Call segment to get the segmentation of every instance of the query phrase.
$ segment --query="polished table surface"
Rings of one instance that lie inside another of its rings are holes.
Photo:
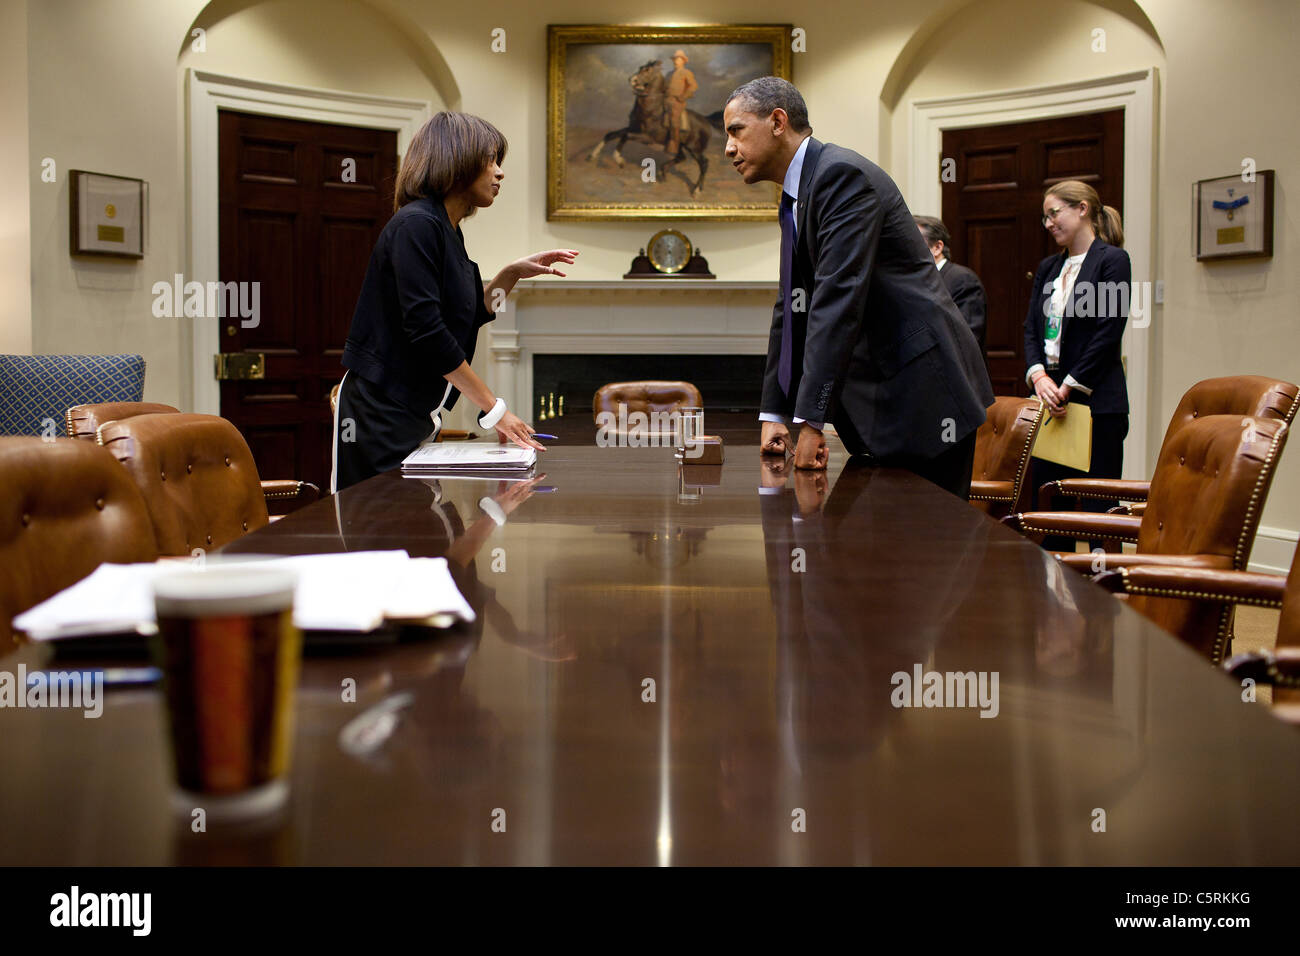
[[[1300,860],[1300,736],[1179,642],[983,514],[910,474],[850,463],[837,445],[825,475],[785,473],[750,447],[730,447],[724,468],[681,475],[669,449],[558,446],[544,454],[545,479],[531,485],[474,479],[420,480],[385,474],[307,508],[226,548],[229,552],[304,553],[402,548],[417,556],[446,556],[478,620],[447,630],[404,631],[399,642],[307,656],[300,684],[290,806],[262,824],[195,835],[169,811],[169,764],[159,690],[113,691],[101,719],[84,720],[79,711],[1,710],[0,863],[1039,864],[1293,864]],[[895,673],[996,672],[997,716],[982,717],[979,707],[895,707]],[[339,744],[344,726],[377,704],[397,719],[359,755]],[[46,649],[27,646],[0,661],[0,669],[41,662]],[[500,529],[478,503],[492,495],[510,515]],[[356,702],[342,699],[345,679],[356,680]]]

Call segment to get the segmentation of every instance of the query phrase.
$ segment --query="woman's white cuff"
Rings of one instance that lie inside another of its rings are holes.
[[[506,522],[506,515],[498,503],[491,498],[485,496],[478,502],[480,509],[492,519],[498,527],[503,526]]]
[[[481,427],[486,428],[494,428],[503,417],[507,409],[504,399],[498,398],[492,408],[478,417],[478,421]]]

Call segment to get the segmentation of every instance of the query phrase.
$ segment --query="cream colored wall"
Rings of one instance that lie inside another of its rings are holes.
[[[200,0],[136,0],[126,5],[77,0],[47,0],[31,5],[27,35],[31,165],[47,154],[59,161],[58,189],[31,189],[33,348],[52,351],[74,348],[143,352],[149,360],[148,398],[186,404],[188,355],[176,323],[151,316],[149,284],[180,270],[184,261],[183,103],[179,90],[181,40],[203,5]],[[1300,72],[1293,49],[1300,8],[1290,0],[1140,0],[1163,45],[1158,212],[1158,275],[1166,280],[1166,304],[1155,326],[1156,378],[1164,416],[1192,380],[1251,369],[1300,380],[1300,331],[1295,320],[1298,281],[1284,259],[1296,246],[1296,225],[1286,200],[1297,170],[1297,130],[1291,98]],[[1027,0],[920,0],[902,5],[884,0],[829,0],[793,10],[793,20],[808,31],[808,52],[794,56],[794,79],[807,95],[817,136],[854,147],[903,178],[901,114],[880,104],[880,91],[904,48],[917,70],[903,78],[899,109],[912,97],[1039,85],[1151,65],[1161,49],[1124,16],[1125,0],[1034,2]],[[371,0],[416,25],[442,53],[462,92],[461,108],[492,118],[512,140],[505,188],[497,206],[466,224],[467,241],[486,272],[529,250],[567,244],[584,250],[575,278],[617,277],[654,228],[654,223],[548,223],[545,218],[546,23],[668,23],[783,22],[792,19],[791,5],[772,1],[657,4],[652,13],[630,0],[565,0],[545,5],[515,0],[479,5],[408,0]],[[253,78],[435,100],[434,84],[412,64],[414,53],[360,1],[314,3],[312,15],[298,18],[292,0],[229,4],[241,11],[212,25],[204,65]],[[1275,254],[1271,262],[1210,266],[1195,263],[1186,252],[1190,182],[1237,169],[1244,155],[1279,171]],[[143,177],[151,181],[151,247],[141,264],[73,263],[67,255],[67,169],[75,167]],[[770,279],[776,271],[775,225],[686,223],[722,279]],[[1294,451],[1283,466],[1264,523],[1286,529],[1300,528]],[[1108,53],[1086,52],[1093,26],[1107,29]],[[1083,52],[1065,68],[1061,52],[1084,27]],[[507,53],[491,52],[491,29],[507,28]],[[908,46],[919,30],[929,39]]]
[[[1228,374],[1261,373],[1300,383],[1300,277],[1293,257],[1300,251],[1300,224],[1288,201],[1300,182],[1300,124],[1296,123],[1295,90],[1300,87],[1300,64],[1294,39],[1300,34],[1300,6],[1291,0],[1253,0],[1224,4],[1211,0],[1142,0],[1160,34],[1169,64],[1162,93],[1164,121],[1158,213],[1161,270],[1167,298],[1155,331],[1162,405],[1169,415],[1188,386],[1203,378]],[[1240,172],[1243,157],[1253,157],[1260,168],[1277,170],[1273,259],[1211,264],[1196,262],[1190,251],[1190,189],[1195,180]],[[1300,443],[1292,436],[1293,447],[1283,455],[1261,525],[1293,537],[1300,526]],[[1253,557],[1262,560],[1269,545],[1262,534]],[[1270,564],[1277,566],[1290,558],[1276,546]]]
[[[0,353],[25,354],[31,352],[31,282],[30,193],[32,188],[40,188],[40,165],[32,166],[28,153],[27,0],[16,0],[0,6],[0,87],[6,94],[0,101],[0,125],[6,132],[0,143]]]
[[[58,186],[33,186],[31,202],[33,349],[38,352],[135,352],[147,359],[145,399],[182,404],[181,337],[177,321],[152,317],[151,283],[182,270],[184,195],[180,158],[175,149],[181,117],[175,108],[176,56],[179,40],[200,3],[152,0],[107,4],[84,0],[43,0],[30,4],[28,30],[28,76],[30,95],[30,160],[34,167],[46,155],[58,162]],[[147,257],[137,261],[74,260],[69,256],[68,171],[73,168],[143,178],[151,184]]]
[[[1037,0],[980,0],[946,21],[919,49],[901,78],[902,90],[890,116],[890,171],[906,196],[909,190],[909,133],[910,105],[914,100],[1036,87],[1113,76],[1134,70],[1164,66],[1164,55],[1158,42],[1127,18],[1085,0],[1061,0],[1047,5]],[[1105,30],[1106,52],[1092,52],[1092,30]],[[918,213],[938,215],[942,210],[912,209]]]

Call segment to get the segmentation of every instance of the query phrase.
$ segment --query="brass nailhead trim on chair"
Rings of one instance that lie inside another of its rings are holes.
[[[1126,543],[1137,544],[1137,538],[1133,536],[1099,532],[1095,533],[1090,531],[1075,539],[1082,540],[1089,538],[1098,538],[1104,540],[1116,540]],[[1021,522],[1019,526],[1022,531],[1052,535],[1061,535],[1073,537],[1077,534],[1073,531],[1064,531],[1060,529],[1049,529],[1032,527]]]
[[[1011,500],[1012,508],[1019,499],[1021,488],[1027,474],[1027,460],[1031,452],[1037,432],[1041,426],[1046,407],[1041,404],[1035,417],[1035,421],[1027,438],[1017,465],[1017,478],[1013,485]],[[1059,491],[1059,480],[1057,483]]]

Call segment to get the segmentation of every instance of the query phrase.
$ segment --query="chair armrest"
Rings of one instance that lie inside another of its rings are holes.
[[[1013,493],[1014,485],[1011,480],[972,480],[970,488],[969,498],[975,500],[985,500],[1009,502]]]
[[[1080,498],[1115,499],[1130,501],[1146,501],[1149,495],[1150,482],[1145,480],[1130,480],[1095,478],[1070,478],[1044,484],[1039,490],[1039,507],[1043,509],[1052,494]]]
[[[1224,556],[1208,554],[1129,554],[1107,553],[1103,555],[1053,552],[1063,564],[1085,574],[1099,576],[1105,572],[1129,569],[1130,575],[1135,568],[1189,569],[1224,571],[1230,570],[1231,559]],[[1094,570],[1094,562],[1100,563],[1100,568]]]
[[[1002,519],[1003,523],[1024,534],[1035,535],[1051,534],[1071,537],[1082,540],[1102,538],[1131,543],[1137,542],[1141,519],[1129,516],[1087,512],[1054,512],[1048,511],[1013,514]]]
[[[1093,579],[1113,593],[1124,593],[1195,600],[1213,600],[1273,608],[1281,608],[1286,582],[1286,577],[1241,571],[1181,566],[1135,565],[1105,572]]]
[[[320,498],[320,488],[309,482],[288,479],[286,480],[264,480],[260,483],[266,502],[268,513],[272,515],[281,515],[289,513]]]

